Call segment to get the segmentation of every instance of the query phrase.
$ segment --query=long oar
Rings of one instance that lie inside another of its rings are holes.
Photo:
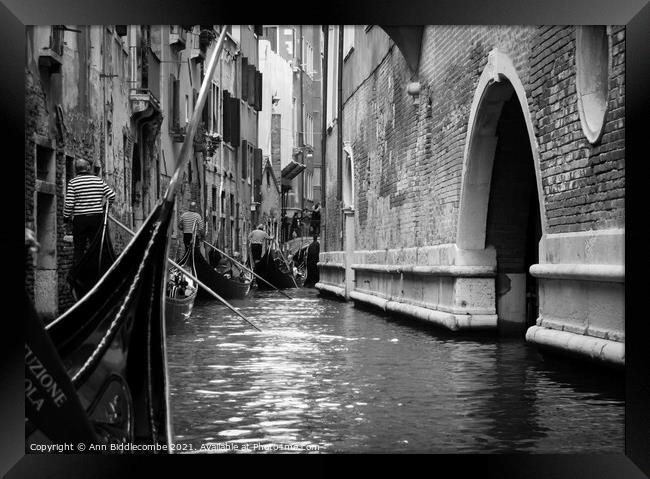
[[[206,291],[243,319],[252,326],[259,331],[262,331],[256,326],[245,316],[241,313],[223,298],[202,282],[196,277],[183,268],[174,261],[167,257],[167,261],[173,266],[179,269],[183,275],[187,276],[196,282]],[[135,233],[111,215],[109,215],[110,219],[127,232],[134,235]]]
[[[109,207],[108,200],[105,205],[104,217],[100,245],[99,251],[98,268],[98,275],[101,276],[101,269],[102,259],[103,247],[105,236],[106,229],[107,225],[107,219]]]
[[[253,271],[249,269],[244,265],[228,255],[222,251],[218,248],[211,244],[206,241],[204,241],[205,244],[211,247],[221,254],[222,254],[232,261],[236,263],[244,269],[249,272],[253,274],[254,276],[273,288],[288,298],[293,300],[293,298],[280,289],[275,286],[263,278],[258,275]]]

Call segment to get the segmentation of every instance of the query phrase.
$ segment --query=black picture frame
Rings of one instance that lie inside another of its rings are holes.
[[[21,306],[11,310],[12,298],[22,298],[22,257],[10,251],[22,251],[19,243],[20,213],[13,198],[21,193],[23,176],[25,103],[24,94],[25,24],[159,24],[172,23],[195,24],[208,18],[240,20],[257,19],[272,23],[359,24],[626,24],[626,331],[626,408],[625,455],[458,455],[417,457],[417,464],[427,474],[449,470],[445,475],[482,477],[597,478],[642,478],[650,475],[650,356],[644,343],[650,336],[644,304],[648,263],[643,230],[647,200],[643,195],[649,158],[646,141],[650,124],[650,5],[647,0],[579,0],[570,2],[566,0],[510,0],[490,2],[476,0],[406,1],[369,0],[314,2],[306,9],[304,3],[271,2],[253,8],[248,3],[198,0],[148,0],[137,2],[126,0],[3,0],[0,6],[0,43],[1,47],[0,104],[4,160],[4,227],[0,235],[5,253],[5,305],[0,336],[11,341],[2,347],[0,387],[0,474],[9,477],[105,477],[141,475],[176,471],[194,475],[194,468],[206,467],[212,475],[225,465],[223,456],[69,455],[24,454],[23,339]],[[374,457],[369,460],[376,465],[389,462],[405,467],[399,472],[416,471],[412,455],[399,462],[392,455],[389,459]],[[313,469],[300,468],[301,475],[311,473]],[[246,467],[250,466],[251,458],[245,455]],[[236,473],[248,473],[251,469],[239,469]],[[330,470],[338,472],[341,468],[337,465]]]

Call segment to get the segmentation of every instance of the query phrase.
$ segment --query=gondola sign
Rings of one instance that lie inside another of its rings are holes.
[[[25,353],[25,413],[28,420],[27,428],[35,427],[41,430],[51,442],[60,443],[73,441],[91,443],[97,442],[97,438],[79,400],[78,396],[64,367],[55,350],[54,346],[41,321],[37,316],[30,301],[26,299],[27,315]]]

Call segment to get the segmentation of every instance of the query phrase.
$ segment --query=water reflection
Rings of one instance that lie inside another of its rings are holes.
[[[319,298],[314,290],[299,290],[292,301],[271,292],[256,292],[252,298],[232,302],[263,331],[255,331],[228,310],[213,302],[197,303],[189,321],[168,325],[168,346],[174,427],[177,441],[193,444],[196,448],[209,441],[232,444],[267,445],[281,444],[318,445],[321,452],[623,452],[624,395],[615,382],[603,382],[600,374],[587,375],[573,367],[559,372],[540,359],[535,350],[519,340],[501,340],[494,336],[456,336],[354,308],[351,304]]]

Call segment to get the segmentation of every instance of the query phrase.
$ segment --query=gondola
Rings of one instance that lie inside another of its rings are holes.
[[[251,285],[251,280],[245,276],[241,277],[237,275],[233,278],[229,278],[222,274],[212,267],[199,251],[196,251],[194,255],[196,273],[199,280],[225,299],[230,299],[234,298],[243,299],[248,295]],[[213,297],[203,290],[199,290],[198,297],[204,299],[213,299]]]
[[[297,286],[292,272],[288,268],[281,258],[272,259],[273,250],[268,249],[255,266],[254,270],[256,274],[275,286],[280,289],[294,288]],[[257,284],[258,289],[263,290],[272,289],[262,281],[258,281]]]
[[[197,294],[198,290],[198,285],[178,268],[172,266],[169,270],[165,300],[166,304],[165,309],[165,318],[167,322],[174,321],[185,320],[190,317]],[[193,239],[191,246],[185,253],[177,265],[187,271],[196,277],[195,262],[195,239]]]
[[[165,329],[162,321],[168,232],[173,212],[173,203],[160,202],[137,234],[97,284],[69,310],[44,328],[32,306],[28,305],[28,328],[26,342],[26,382],[32,389],[26,387],[26,448],[30,443],[84,441],[100,444],[117,443],[168,445],[171,434],[169,415],[166,363]]]
[[[32,452],[30,444],[61,446],[67,444],[75,448],[69,452],[98,452],[89,445],[103,445],[109,451],[169,453],[172,442],[167,371],[164,312],[169,235],[180,174],[189,159],[195,134],[218,58],[222,50],[226,29],[223,24],[217,45],[211,56],[174,173],[165,194],[123,251],[102,276],[73,307],[46,326],[37,315],[32,300],[25,293],[25,303],[27,311],[25,349],[25,452]]]

